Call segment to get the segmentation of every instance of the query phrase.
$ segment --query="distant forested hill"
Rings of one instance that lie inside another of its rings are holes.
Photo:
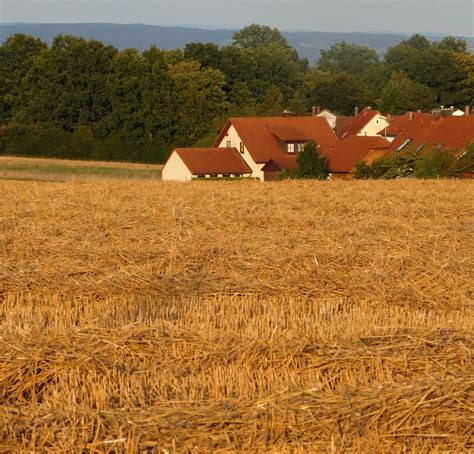
[[[0,24],[0,43],[5,41],[8,37],[16,33],[22,33],[40,38],[50,44],[54,36],[61,34],[80,36],[89,39],[93,38],[121,49],[128,48],[134,48],[142,51],[153,45],[165,50],[183,48],[189,42],[213,43],[223,45],[230,43],[234,30],[213,30],[194,28],[151,26],[152,25],[131,24],[127,25],[121,24],[89,23],[91,24]],[[302,58],[308,58],[311,63],[318,59],[321,50],[329,47],[334,43],[344,40],[349,43],[365,45],[375,50],[381,55],[390,47],[395,46],[408,36],[394,34],[362,33],[297,32],[285,32],[284,34]],[[470,38],[470,44],[474,49],[474,39]]]

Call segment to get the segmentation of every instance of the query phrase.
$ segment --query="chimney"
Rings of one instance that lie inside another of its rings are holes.
[[[415,114],[411,111],[410,111],[408,116],[409,120],[409,122],[413,121],[414,115]]]
[[[321,113],[321,107],[319,105],[316,107],[316,111],[318,115]]]
[[[389,113],[387,116],[388,123],[389,122],[393,121],[392,120],[392,115]]]
[[[317,111],[316,106],[313,106],[312,109],[312,116],[315,117],[317,113]]]
[[[465,109],[465,115],[468,116],[470,115],[470,106],[467,106],[466,104]]]
[[[359,109],[360,108],[356,107],[354,109],[354,115],[356,118],[359,114]]]

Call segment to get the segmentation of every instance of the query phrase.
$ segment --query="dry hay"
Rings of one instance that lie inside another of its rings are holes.
[[[433,182],[401,181],[394,182],[274,183],[199,183],[186,185],[139,183],[78,183],[56,184],[8,182],[0,183],[0,279],[2,295],[0,310],[0,449],[112,452],[210,452],[468,452],[473,448],[473,267],[473,185],[469,182],[445,181]]]

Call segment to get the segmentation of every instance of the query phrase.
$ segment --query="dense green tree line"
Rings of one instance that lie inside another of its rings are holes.
[[[462,106],[472,103],[474,98],[474,60],[464,41],[449,37],[434,45],[418,34],[390,49],[382,60],[372,49],[341,42],[322,52],[320,59],[313,64],[300,57],[278,30],[252,24],[236,33],[232,44],[222,47],[212,44],[190,43],[182,50],[166,51],[153,47],[142,53],[132,49],[121,51],[93,40],[58,35],[50,47],[36,38],[23,35],[12,36],[0,48],[0,126],[0,153],[65,157],[159,162],[164,160],[173,146],[209,145],[228,115],[277,115],[287,108],[298,114],[308,113],[315,104],[342,114],[350,114],[355,107],[370,105],[395,114],[418,109],[426,110],[440,104]]]

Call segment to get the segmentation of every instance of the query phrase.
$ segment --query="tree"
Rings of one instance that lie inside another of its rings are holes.
[[[456,63],[463,71],[466,75],[465,79],[460,82],[460,87],[463,93],[463,97],[465,101],[465,105],[474,105],[474,55],[470,54],[459,53],[454,56]]]
[[[419,64],[422,52],[419,50],[405,43],[403,43],[388,49],[385,55],[385,62],[391,67],[393,71],[404,71],[410,79],[415,79],[419,71]]]
[[[233,37],[234,45],[244,48],[255,48],[272,44],[275,44],[284,48],[291,49],[287,39],[282,35],[278,29],[256,24],[252,24],[243,28],[239,32],[234,33]]]
[[[456,54],[450,51],[436,48],[431,48],[420,56],[418,63],[418,69],[413,79],[436,90],[437,94],[437,103],[444,105],[456,105],[463,106],[470,100],[464,98],[463,83],[469,77],[463,67],[459,65],[456,59]]]
[[[386,62],[392,67],[394,71],[404,71],[410,80],[420,83],[433,89],[436,94],[435,103],[443,105],[456,105],[461,106],[470,101],[466,96],[465,86],[469,76],[465,68],[459,64],[459,56],[467,54],[456,53],[451,50],[447,50],[431,45],[427,47],[419,43],[418,37],[411,45],[407,44],[410,40],[403,42],[403,43],[388,50],[386,56]]]
[[[457,53],[462,53],[469,54],[469,44],[465,40],[450,36],[449,36],[442,39],[437,45],[439,49],[451,51]]]
[[[210,67],[218,69],[220,65],[220,51],[217,45],[210,43],[202,44],[204,43],[196,43],[195,42],[186,44],[184,51],[184,58],[187,60],[192,60],[200,62],[203,67]]]
[[[410,47],[419,51],[423,51],[428,50],[431,46],[430,42],[423,36],[419,34],[414,34],[408,39],[401,42],[401,45],[406,45]]]
[[[411,81],[404,72],[394,72],[390,80],[381,93],[381,97],[378,103],[378,107],[384,112],[398,115],[410,110],[414,111],[419,109],[423,111],[429,110],[434,107],[436,97],[436,93],[431,89],[419,83]]]
[[[204,136],[211,130],[215,119],[223,116],[229,108],[223,88],[226,79],[221,71],[210,68],[204,68],[197,62],[189,61],[168,67],[173,83],[172,95],[175,111],[173,115],[176,129],[174,137],[174,144],[184,146],[191,145]]]
[[[254,97],[252,93],[248,87],[247,83],[243,82],[236,82],[233,86],[231,91],[229,95],[229,99],[231,103],[231,108],[233,115],[244,116],[254,116],[256,113],[256,102]]]
[[[322,72],[318,70],[313,70],[308,75],[302,89],[306,96],[308,106],[317,105],[330,109],[340,114],[347,115],[351,115],[355,106],[366,106],[368,102],[368,97],[364,85],[356,76],[346,73],[331,74]]]
[[[262,102],[258,107],[258,114],[265,116],[277,116],[282,114],[285,108],[284,105],[284,99],[283,95],[277,85],[272,85],[268,90],[265,97]]]
[[[110,46],[106,46],[95,40],[88,41],[77,37],[58,35],[54,40],[52,47],[38,55],[28,74],[22,80],[22,93],[19,99],[19,105],[13,119],[16,123],[25,124],[45,124],[58,127],[71,131],[82,125],[92,125],[110,111],[110,105],[107,93],[107,80],[117,50]]]
[[[327,179],[329,172],[329,167],[328,160],[320,154],[316,145],[313,141],[308,141],[304,147],[304,151],[298,154],[297,160],[298,166],[295,170],[292,176],[299,179],[318,179],[322,180]]]
[[[385,62],[381,62],[369,68],[360,79],[366,90],[369,105],[373,105],[378,104],[378,102],[381,97],[383,90],[390,80],[393,72],[393,68]]]
[[[145,96],[143,82],[147,76],[148,68],[147,60],[137,51],[132,49],[127,49],[115,56],[110,69],[111,73],[107,78],[106,90],[110,107],[110,111],[94,124],[94,129],[97,135],[106,136],[115,133],[128,137],[144,137],[144,124],[145,116],[143,111],[143,107]]]
[[[344,72],[359,76],[379,62],[379,58],[376,51],[365,46],[355,45],[342,41],[331,46],[329,49],[321,51],[321,55],[318,61],[317,66],[320,70],[333,73],[338,72]]]
[[[0,124],[9,122],[14,112],[13,112],[21,92],[21,84],[24,78],[33,65],[34,59],[47,49],[47,45],[41,40],[22,34],[15,34],[6,40],[0,48]]]

